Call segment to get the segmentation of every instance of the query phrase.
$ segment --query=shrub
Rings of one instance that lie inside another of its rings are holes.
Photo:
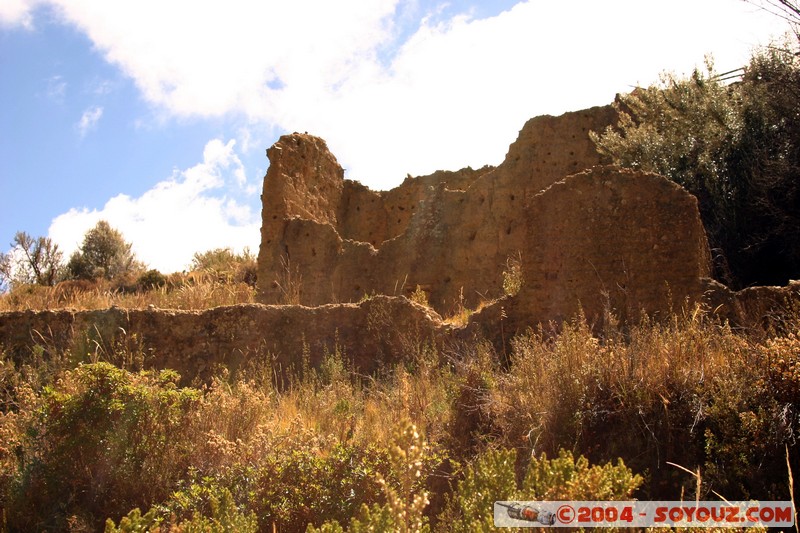
[[[494,531],[493,505],[495,501],[598,500],[627,500],[643,481],[642,477],[633,473],[620,459],[617,464],[591,465],[585,457],[574,458],[570,451],[560,450],[557,458],[548,460],[544,453],[540,459],[533,458],[521,484],[517,485],[515,473],[516,452],[509,450],[490,450],[480,455],[466,470],[463,479],[459,481],[441,521],[444,529],[451,531]]]
[[[16,484],[11,487],[8,521],[10,526],[19,530],[65,529],[68,517],[75,516],[82,522],[99,527],[107,516],[120,516],[132,508],[164,499],[173,485],[184,475],[187,467],[187,437],[183,430],[188,427],[190,407],[198,400],[198,390],[177,388],[178,375],[172,371],[131,373],[105,363],[83,365],[66,373],[55,386],[45,388],[42,394],[42,405],[27,431]]]
[[[153,508],[143,516],[137,507],[121,520],[118,528],[110,518],[106,522],[105,533],[130,533],[141,532],[160,533],[163,529],[163,533],[254,533],[258,531],[256,515],[252,513],[243,513],[237,507],[229,490],[223,488],[218,491],[208,494],[208,514],[196,513],[189,519],[178,522],[171,520],[168,524],[162,525],[163,521],[159,516],[157,509]]]
[[[709,60],[705,73],[697,70],[687,80],[666,73],[659,84],[621,96],[615,105],[620,114],[619,128],[609,128],[601,135],[591,134],[600,152],[611,157],[615,164],[659,173],[685,187],[698,198],[700,211],[715,257],[715,276],[735,288],[759,284],[783,284],[800,273],[800,239],[797,231],[800,194],[797,177],[800,167],[800,118],[796,112],[800,65],[797,42],[774,45],[754,54],[739,83],[729,84],[715,72]]]
[[[247,247],[241,254],[234,253],[231,248],[219,248],[200,253],[195,253],[192,260],[191,267],[193,271],[201,272],[211,276],[221,282],[230,283],[245,283],[252,287],[256,285],[257,266],[255,257]]]
[[[136,259],[131,249],[132,245],[126,242],[122,234],[117,230],[111,227],[107,221],[102,220],[85,234],[81,247],[70,258],[67,268],[71,276],[77,279],[90,279],[103,278],[110,280],[141,269],[141,265]]]
[[[148,291],[166,286],[167,282],[167,277],[159,271],[155,269],[151,269],[140,274],[136,281],[136,286],[139,291]]]
[[[387,502],[382,506],[375,504],[371,507],[363,503],[358,514],[351,519],[347,530],[353,532],[381,531],[412,532],[424,532],[430,530],[424,511],[429,502],[428,494],[422,485],[425,479],[426,443],[413,424],[407,422],[394,433],[396,441],[390,452],[392,468],[399,478],[397,484],[392,483],[382,476],[378,476],[379,483],[383,487]],[[329,520],[318,529],[309,525],[307,532],[331,533],[344,531],[339,521]]]

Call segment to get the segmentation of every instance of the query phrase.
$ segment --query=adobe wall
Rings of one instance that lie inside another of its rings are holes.
[[[298,133],[282,137],[268,152],[271,163],[264,182],[262,240],[259,257],[259,299],[265,303],[286,302],[288,275],[300,289],[299,302],[306,305],[355,301],[368,294],[408,295],[419,285],[428,295],[429,302],[437,311],[447,314],[462,305],[470,307],[502,295],[502,273],[509,257],[515,256],[527,247],[528,199],[564,176],[603,163],[588,135],[589,130],[601,131],[616,119],[612,106],[603,106],[556,117],[537,117],[527,122],[500,167],[443,172],[407,180],[391,191],[377,192],[342,177],[343,171],[320,138]]]
[[[329,305],[312,308],[295,306],[234,305],[199,311],[115,308],[93,311],[54,310],[0,313],[0,351],[17,362],[30,358],[35,345],[46,351],[45,356],[65,353],[78,362],[90,362],[94,357],[120,365],[133,363],[114,360],[113,355],[123,345],[128,353],[141,353],[143,367],[168,368],[178,371],[186,384],[196,377],[205,379],[218,367],[223,366],[233,371],[246,364],[261,364],[279,375],[291,369],[299,372],[304,355],[310,367],[318,367],[324,356],[338,350],[348,362],[348,367],[363,373],[371,373],[386,365],[407,359],[425,344],[439,347],[450,331],[434,312],[402,298],[375,297],[360,304]]]
[[[608,307],[621,319],[638,319],[641,311],[656,314],[680,309],[687,299],[698,301],[702,294],[701,278],[709,276],[710,256],[696,198],[678,185],[658,175],[605,166],[594,168],[568,177],[533,196],[528,205],[529,214],[523,268],[526,280],[520,295],[520,314],[523,321],[562,320],[574,316],[580,308],[590,317],[600,316]]]
[[[279,378],[292,369],[297,372],[305,362],[316,369],[326,355],[338,349],[348,367],[361,373],[370,374],[414,358],[423,349],[430,347],[449,353],[476,338],[486,339],[494,343],[499,354],[508,353],[507,346],[513,337],[533,324],[532,319],[543,319],[551,313],[567,313],[575,308],[572,298],[550,299],[540,306],[536,299],[537,289],[530,288],[514,297],[506,297],[472,315],[467,326],[459,328],[449,326],[430,310],[401,297],[376,296],[358,304],[325,305],[321,307],[245,305],[228,306],[199,311],[115,308],[91,311],[54,310],[0,313],[0,352],[19,365],[33,357],[67,354],[72,362],[90,362],[94,356],[134,369],[140,363],[144,368],[175,369],[181,374],[183,383],[188,384],[196,378],[206,380],[223,367],[234,373],[244,366],[257,365]],[[783,326],[786,317],[795,317],[800,301],[800,283],[795,282],[786,287],[757,287],[735,292],[716,282],[706,279],[701,281],[705,303],[734,326],[763,328]],[[114,352],[141,353],[141,362],[114,360]],[[562,283],[561,294],[568,295],[569,283]]]

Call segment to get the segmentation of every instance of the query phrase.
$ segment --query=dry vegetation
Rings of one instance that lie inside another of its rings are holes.
[[[42,310],[68,308],[78,310],[106,309],[115,306],[125,308],[146,308],[151,305],[157,308],[168,309],[205,309],[216,306],[255,303],[255,287],[244,282],[234,282],[220,281],[211,275],[195,272],[187,274],[174,274],[167,277],[165,283],[158,287],[145,290],[135,287],[126,287],[101,280],[93,281],[65,281],[55,286],[27,285],[16,287],[7,294],[0,294],[0,312],[7,311]]]
[[[441,352],[414,345],[405,362],[373,376],[353,374],[341,353],[327,353],[319,369],[301,363],[295,372],[279,377],[267,363],[255,360],[235,376],[222,369],[210,382],[180,388],[175,372],[143,369],[135,353],[101,353],[93,364],[74,365],[72,353],[51,353],[44,344],[19,361],[4,353],[0,362],[0,525],[11,531],[63,530],[90,531],[105,528],[109,531],[304,531],[309,524],[324,531],[359,530],[490,530],[494,499],[559,499],[694,499],[698,479],[670,462],[701,474],[700,498],[790,499],[786,453],[797,471],[798,406],[800,402],[800,342],[796,320],[787,322],[781,334],[734,331],[697,310],[665,322],[594,331],[581,319],[531,331],[513,340],[510,360],[504,365],[489,345],[474,343]],[[118,295],[89,292],[71,302],[77,308],[108,305],[173,306],[191,290],[199,302],[230,303],[237,285],[207,278],[204,283]],[[15,309],[40,306],[34,292],[31,300],[14,302]]]

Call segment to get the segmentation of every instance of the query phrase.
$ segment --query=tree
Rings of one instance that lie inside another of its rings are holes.
[[[141,265],[136,259],[131,249],[132,245],[126,242],[119,231],[111,227],[107,221],[102,220],[85,234],[81,248],[70,257],[67,268],[71,276],[78,279],[91,279],[104,278],[110,280],[141,269]]]
[[[17,232],[11,245],[12,249],[7,253],[0,253],[0,282],[13,285],[24,284],[34,284],[51,286],[58,282],[62,274],[63,268],[62,262],[63,254],[55,243],[48,237],[40,237],[34,238],[25,232]]]
[[[700,210],[713,252],[715,277],[736,288],[756,284],[782,284],[800,273],[800,105],[800,66],[794,44],[770,47],[755,54],[739,82],[728,83],[714,71],[710,61],[705,72],[696,71],[687,80],[664,74],[660,84],[619,96],[616,106],[620,115],[620,126],[592,136],[600,152],[610,156],[616,164],[659,173],[681,184],[698,197]]]

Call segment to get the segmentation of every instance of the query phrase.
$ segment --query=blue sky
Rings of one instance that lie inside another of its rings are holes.
[[[0,0],[0,250],[6,250],[16,231],[52,237],[68,254],[78,246],[85,231],[104,218],[123,232],[143,261],[166,272],[187,268],[193,253],[223,246],[258,251],[261,181],[268,164],[264,151],[283,133],[302,130],[324,137],[350,177],[378,190],[396,186],[406,175],[499,163],[527,118],[609,103],[616,93],[654,82],[663,69],[686,73],[711,53],[720,71],[743,66],[753,48],[788,30],[782,21],[741,0],[667,1],[625,0],[558,2],[395,0],[299,0],[292,2],[230,0],[225,3],[147,0]]]

